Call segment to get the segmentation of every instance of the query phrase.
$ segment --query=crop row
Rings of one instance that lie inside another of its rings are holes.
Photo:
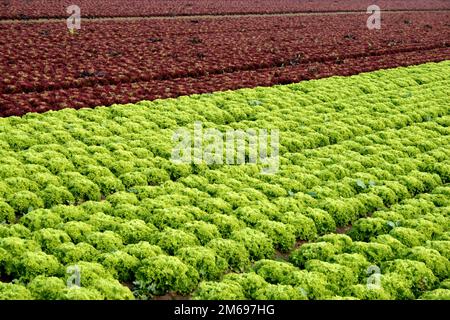
[[[221,73],[332,61],[405,52],[445,48],[448,42],[446,35],[449,27],[445,23],[449,16],[446,12],[408,15],[388,15],[384,20],[383,32],[374,32],[367,29],[364,16],[345,15],[341,16],[266,18],[252,18],[205,20],[197,24],[190,21],[156,21],[96,22],[86,24],[78,36],[71,36],[67,31],[65,24],[57,23],[22,24],[8,24],[2,27],[2,58],[0,72],[4,75],[0,83],[0,93],[38,92],[64,88],[76,88],[101,84],[114,84],[201,76]],[[317,38],[322,39],[319,47]]]
[[[448,223],[448,185],[450,178],[448,84],[450,63],[444,62],[364,74],[348,78],[337,77],[288,85],[193,96],[128,105],[53,112],[0,119],[0,232],[0,274],[5,281],[0,286],[0,298],[71,299],[122,299],[141,298],[173,292],[188,294],[197,289],[195,297],[214,298],[219,290],[227,298],[280,298],[287,294],[292,298],[334,298],[338,296],[363,297],[367,292],[357,284],[357,274],[345,267],[345,261],[372,262],[371,252],[390,250],[370,243],[370,238],[389,232],[396,239],[402,236],[403,228],[427,228],[436,232],[418,238],[411,243],[427,247],[426,241],[448,241],[443,230]],[[261,175],[259,165],[225,166],[175,164],[170,161],[173,131],[181,127],[191,128],[195,120],[220,130],[257,128],[280,129],[280,168],[276,175]],[[293,274],[302,278],[300,286],[267,278],[262,273],[272,271],[276,256],[289,253],[302,241],[326,242],[337,238],[329,234],[348,224],[354,224],[352,242],[342,235],[345,246],[328,249],[343,255],[335,266],[306,260],[302,247],[289,255],[296,266],[307,269]],[[374,297],[412,298],[445,285],[445,268],[412,263],[430,282],[401,297],[382,292]],[[243,293],[239,283],[251,268],[256,268],[259,278],[252,273],[249,277],[265,286],[256,295]],[[65,282],[72,275],[65,270],[77,266],[81,271],[81,289],[66,288]],[[381,269],[403,281],[400,264]],[[446,243],[435,243],[430,246],[444,256]],[[439,256],[436,252],[418,250],[408,254]],[[389,259],[405,259],[404,253],[387,253]],[[386,229],[385,222],[394,222],[396,232]],[[403,205],[412,212],[408,215],[402,211]],[[395,215],[390,211],[401,212],[405,218]],[[368,215],[379,220],[364,220]]]
[[[64,24],[50,23],[28,24],[5,24],[0,26],[1,42],[0,72],[4,75],[0,81],[0,116],[17,115],[32,111],[56,110],[67,107],[90,107],[115,103],[132,103],[142,100],[262,85],[282,84],[335,75],[346,75],[383,68],[443,60],[450,58],[450,50],[446,36],[449,26],[444,22],[449,19],[447,13],[407,14],[386,15],[382,32],[371,31],[366,28],[364,15],[347,15],[314,17],[252,18],[175,21],[139,21],[86,23],[78,36],[69,36]],[[321,45],[317,46],[317,39],[321,39]]]
[[[355,223],[348,234],[330,234],[320,237],[314,242],[303,244],[289,255],[289,262],[264,259],[255,263],[251,272],[238,274],[234,273],[228,274],[219,282],[211,281],[202,282],[194,295],[195,299],[261,299],[268,300],[279,299],[290,300],[301,299],[398,299],[402,300],[419,298],[426,299],[450,299],[450,260],[449,205],[450,187],[438,187],[432,194],[423,194],[413,199],[405,200],[385,210],[375,212],[372,217],[362,218]]]
[[[337,64],[334,62],[314,63],[303,66],[294,66],[247,71],[205,76],[197,78],[185,78],[170,80],[157,80],[146,82],[127,83],[116,85],[100,85],[88,87],[39,92],[12,94],[0,94],[0,116],[19,116],[29,112],[44,112],[50,110],[57,110],[65,108],[78,108],[101,106],[109,106],[115,103],[123,104],[128,103],[135,103],[143,99],[150,100],[175,97],[198,93],[204,93],[237,89],[243,87],[267,86],[311,79],[315,79],[337,75],[349,75],[386,68],[411,65],[434,61],[438,62],[447,59],[450,54],[450,48],[443,50],[435,50],[369,57],[361,59],[347,59],[342,63]]]
[[[150,1],[132,0],[125,2],[118,0],[102,0],[98,1],[88,0],[78,0],[77,4],[82,10],[83,16],[90,17],[144,16],[152,16],[197,15],[205,14],[209,15],[232,14],[261,13],[313,12],[354,11],[365,11],[367,7],[373,3],[369,1],[353,0],[342,0],[338,2],[322,1],[268,0],[252,1],[200,0],[193,1],[181,0],[172,1],[162,0],[154,0]],[[55,0],[37,1],[3,0],[0,4],[0,18],[10,18],[23,19],[45,17],[63,17],[67,16],[65,9],[73,3],[69,1],[59,1]],[[401,0],[381,0],[376,3],[384,10],[427,10],[450,9],[448,2],[444,0],[415,1]]]

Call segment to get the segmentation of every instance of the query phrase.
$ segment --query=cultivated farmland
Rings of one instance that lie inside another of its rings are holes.
[[[347,78],[339,77],[284,86],[250,89],[105,108],[75,110],[67,109],[56,112],[0,119],[2,221],[0,247],[3,274],[12,279],[22,279],[22,284],[2,284],[2,297],[31,298],[89,298],[128,299],[134,297],[126,284],[137,281],[136,292],[147,297],[175,292],[205,299],[276,299],[301,298],[324,299],[341,297],[407,299],[444,295],[448,297],[449,247],[449,102],[446,90],[450,83],[450,64],[443,63],[375,72]],[[171,133],[179,126],[189,126],[196,120],[218,129],[255,127],[280,129],[280,172],[274,176],[262,175],[257,165],[212,167],[203,165],[178,165],[171,163]],[[64,269],[76,262],[87,274],[81,290],[64,288]],[[387,289],[371,291],[364,286],[364,272],[369,265],[381,266]],[[353,224],[348,235],[332,233]],[[277,255],[285,256],[288,261],[274,260]],[[294,250],[303,241],[311,242]]]
[[[11,1],[0,3],[0,300],[150,300],[173,299],[206,300],[379,300],[450,299],[450,9],[448,1],[378,1],[387,11],[382,14],[382,28],[373,30],[367,27],[366,4],[359,1],[258,1],[155,1],[78,1],[84,15],[81,30],[68,32],[65,17],[66,1]]]
[[[335,75],[348,75],[385,68],[444,60],[450,57],[450,13],[394,13],[385,15],[383,29],[372,31],[366,28],[366,16],[362,14],[354,15],[204,19],[86,22],[80,34],[70,36],[64,23],[0,24],[1,46],[0,72],[4,75],[0,81],[0,115],[7,116],[72,107],[92,107],[117,103],[134,103],[144,99],[153,99],[239,88],[289,83]]]
[[[231,0],[150,0],[130,0],[126,1],[116,0],[78,0],[77,4],[86,11],[85,16],[90,17],[104,17],[167,16],[214,15],[260,14],[310,12],[362,11],[373,3],[367,0],[314,1],[282,0],[265,0],[253,1]],[[65,10],[67,6],[72,5],[74,1],[62,0],[41,0],[37,1],[9,0],[2,0],[0,7],[0,18],[7,19],[11,18],[25,20],[32,18],[38,18],[67,17]],[[376,3],[386,10],[450,10],[450,3],[445,0],[381,0]]]

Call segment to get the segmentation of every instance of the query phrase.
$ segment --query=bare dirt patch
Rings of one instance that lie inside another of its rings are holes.
[[[159,16],[141,16],[119,17],[82,17],[82,19],[89,21],[125,21],[148,20],[176,20],[183,19],[187,20],[204,19],[239,18],[246,17],[266,17],[277,16],[281,17],[296,16],[312,16],[335,15],[341,15],[356,14],[354,15],[368,14],[364,11],[319,11],[315,12],[276,13],[246,14],[220,14],[198,15]],[[0,23],[37,23],[60,22],[65,21],[68,17],[56,17],[52,18],[19,19],[0,19]],[[387,10],[382,13],[395,13],[440,12],[450,12],[450,10]]]

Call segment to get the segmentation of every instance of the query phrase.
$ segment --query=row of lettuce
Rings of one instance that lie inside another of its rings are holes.
[[[144,298],[175,292],[201,299],[320,299],[345,298],[378,299],[449,298],[449,211],[450,149],[448,93],[450,62],[376,72],[347,78],[338,77],[285,86],[250,89],[86,110],[68,110],[0,119],[0,299],[123,299]],[[191,128],[195,120],[220,130],[256,128],[280,130],[280,171],[274,175],[262,175],[259,165],[224,166],[199,164],[175,164],[170,161],[173,131],[181,127]],[[368,267],[381,271],[381,289],[374,290],[366,284]],[[337,227],[354,224],[348,236],[333,234]],[[81,287],[67,285],[73,280],[73,268],[79,270]],[[305,240],[310,242],[294,249]],[[286,255],[289,261],[278,261]]]
[[[442,206],[441,194],[450,199],[449,186],[435,191],[443,193],[421,195],[412,199],[408,199],[385,210],[375,212],[372,217],[362,218],[355,222],[348,235],[340,234],[329,234],[320,237],[313,242],[304,244],[290,254],[288,261],[259,260],[248,273],[226,275],[221,281],[203,281],[194,295],[198,299],[353,299],[450,299],[450,265],[449,200]]]

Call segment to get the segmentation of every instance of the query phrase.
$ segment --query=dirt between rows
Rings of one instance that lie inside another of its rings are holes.
[[[241,14],[220,14],[198,15],[159,16],[154,16],[114,17],[85,17],[81,16],[81,19],[91,21],[125,21],[148,20],[164,20],[183,19],[187,20],[192,19],[211,19],[232,18],[255,17],[276,17],[299,16],[312,16],[331,15],[368,14],[364,11],[318,11],[316,12],[297,12],[275,13],[263,13],[255,14],[257,13]],[[37,23],[60,22],[67,19],[66,15],[61,17],[43,18],[17,19],[4,19],[0,18],[0,24],[5,23]],[[392,14],[401,13],[435,13],[450,12],[450,10],[444,9],[438,10],[381,10],[382,13],[388,13]]]

